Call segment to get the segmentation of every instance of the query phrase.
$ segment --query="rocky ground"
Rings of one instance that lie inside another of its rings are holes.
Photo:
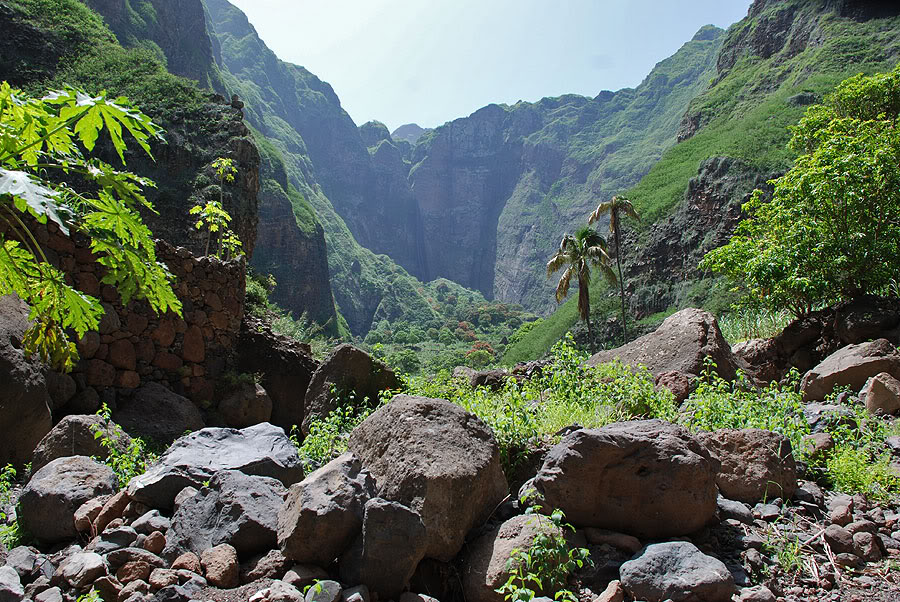
[[[508,582],[514,550],[526,550],[535,558],[584,548],[588,562],[568,576],[567,586],[580,602],[883,600],[900,600],[900,509],[897,505],[823,490],[811,480],[812,470],[796,460],[788,438],[759,428],[695,433],[661,420],[636,420],[588,430],[574,425],[546,453],[520,490],[511,492],[500,461],[500,449],[492,431],[478,418],[449,401],[401,395],[372,414],[350,435],[348,452],[306,475],[297,450],[282,428],[265,422],[239,429],[209,426],[178,438],[147,471],[128,481],[99,459],[107,450],[97,444],[96,431],[123,450],[132,440],[103,416],[64,416],[33,451],[31,476],[6,499],[7,526],[16,525],[29,535],[26,543],[0,553],[0,602],[72,602],[85,596],[98,596],[106,602],[233,601],[378,602],[505,602],[498,589]],[[808,371],[801,386],[807,398],[805,417],[814,433],[808,442],[822,452],[836,444],[819,426],[846,409],[822,402],[834,387],[845,386],[862,398],[873,420],[886,420],[900,408],[900,353],[885,339],[839,345]],[[668,319],[658,331],[619,350],[616,357],[648,366],[662,385],[680,391],[707,357],[715,357],[726,377],[754,365],[730,352],[710,315],[690,309]],[[465,375],[486,387],[502,381],[503,373]],[[557,561],[534,561],[531,571],[546,578]],[[512,375],[522,379],[548,365],[533,365]],[[544,515],[551,509],[563,510],[565,518]]]

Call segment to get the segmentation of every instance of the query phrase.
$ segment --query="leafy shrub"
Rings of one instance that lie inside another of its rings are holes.
[[[505,600],[512,602],[527,602],[535,598],[538,592],[546,592],[554,595],[554,599],[574,602],[578,601],[573,592],[565,588],[570,574],[591,562],[587,548],[570,548],[565,536],[539,522],[539,529],[528,550],[513,549],[507,562],[508,578],[505,584],[495,591],[504,595]],[[572,526],[564,522],[564,513],[556,508],[548,518],[556,529],[574,531]],[[536,512],[541,508],[533,505],[527,509],[526,514],[537,518]]]
[[[900,65],[891,72],[867,77],[860,75],[846,80],[820,105],[810,107],[793,131],[790,147],[801,154],[792,169],[776,180],[771,201],[758,189],[743,209],[750,216],[739,225],[730,243],[705,255],[700,268],[719,272],[742,284],[751,300],[774,309],[787,309],[800,317],[818,306],[887,287],[900,268],[900,223],[895,219],[900,210],[900,131],[897,127],[900,114]]]
[[[103,420],[103,426],[97,425],[91,425],[94,438],[99,441],[106,451],[108,456],[104,459],[97,459],[112,469],[116,477],[118,488],[125,488],[132,479],[144,473],[151,464],[158,458],[157,454],[151,451],[147,442],[140,438],[132,438],[125,449],[121,449],[119,442],[124,434],[120,426],[111,421],[111,412],[108,405],[104,404],[97,413]]]
[[[838,445],[827,457],[825,463],[825,473],[829,482],[836,490],[852,494],[863,493],[870,499],[882,501],[892,501],[900,489],[900,479],[892,472],[890,452],[886,452],[873,459],[869,450],[848,445]]]
[[[368,417],[374,410],[366,407],[356,408],[345,405],[337,408],[323,419],[313,420],[310,424],[308,434],[303,439],[297,426],[291,429],[290,439],[297,448],[306,474],[318,469],[347,450],[349,436],[353,429]]]

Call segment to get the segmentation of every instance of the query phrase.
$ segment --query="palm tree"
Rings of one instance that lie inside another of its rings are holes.
[[[574,236],[568,234],[563,237],[558,250],[549,261],[547,265],[547,277],[567,266],[558,283],[556,290],[556,299],[559,304],[567,295],[572,279],[576,277],[579,289],[578,309],[581,319],[586,322],[591,352],[595,351],[590,319],[590,308],[589,287],[591,279],[591,267],[597,267],[610,283],[615,283],[615,275],[611,267],[611,261],[607,251],[607,241],[591,227],[583,227],[576,232]]]
[[[620,253],[621,245],[620,213],[627,215],[640,222],[640,217],[634,208],[630,200],[622,196],[616,195],[609,201],[600,203],[590,216],[588,223],[592,224],[600,219],[603,215],[608,213],[610,217],[609,229],[615,240],[615,251],[621,302],[621,309],[623,324],[623,344],[627,343],[627,330],[624,285]]]

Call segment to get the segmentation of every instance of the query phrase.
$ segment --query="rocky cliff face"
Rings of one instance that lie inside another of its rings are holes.
[[[159,51],[166,60],[166,66],[170,72],[195,80],[203,86],[223,94],[225,90],[214,59],[213,45],[207,30],[204,6],[201,0],[182,0],[175,2],[171,0],[84,0],[86,4],[103,16],[107,24],[123,46],[130,47],[134,46],[149,47]]]

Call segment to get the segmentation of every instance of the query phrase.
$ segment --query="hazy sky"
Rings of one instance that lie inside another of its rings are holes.
[[[744,17],[752,0],[230,0],[246,13],[264,41],[281,59],[304,66],[334,87],[345,109],[359,125],[374,118],[387,124],[390,129],[411,121],[429,128],[468,114],[491,102],[506,103],[571,93],[593,96],[602,90],[637,86],[656,63],[672,54],[703,25],[710,23],[725,28]]]

